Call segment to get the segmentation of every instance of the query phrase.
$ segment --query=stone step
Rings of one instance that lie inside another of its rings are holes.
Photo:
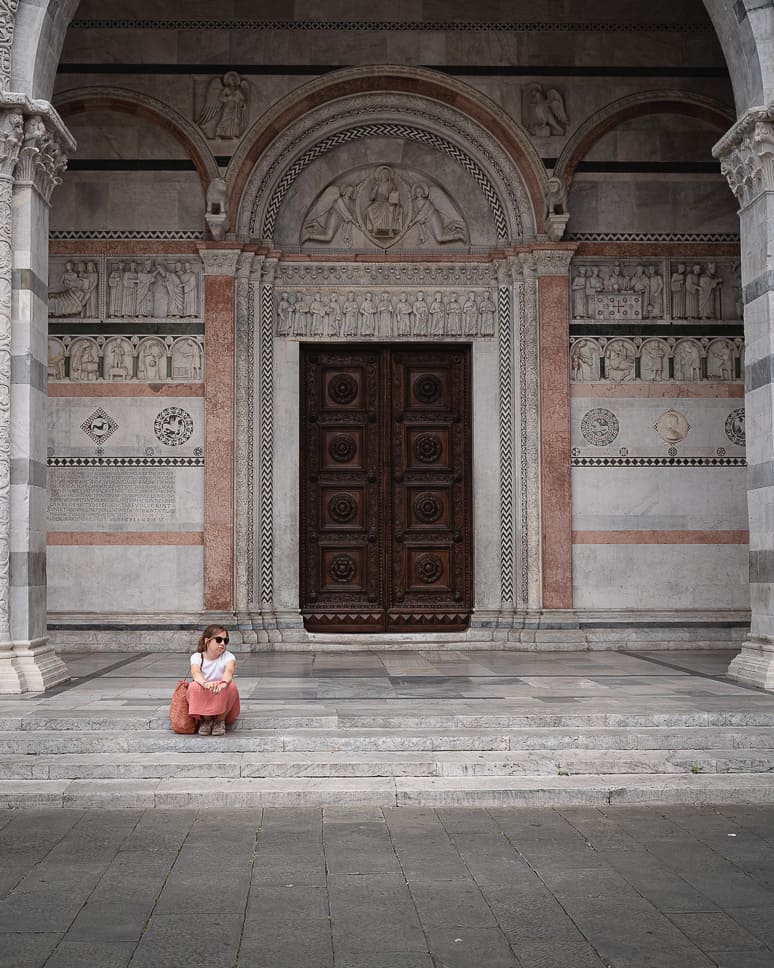
[[[769,774],[663,775],[636,774],[565,776],[519,776],[356,778],[349,777],[215,778],[118,779],[110,780],[20,780],[0,782],[0,805],[6,808],[59,806],[80,809],[122,808],[127,809],[166,808],[221,808],[291,806],[361,805],[433,807],[603,806],[612,804],[663,803],[677,804],[722,803],[774,803],[774,785]]]
[[[536,775],[543,776],[597,774],[774,773],[774,749],[747,749],[700,750],[572,749],[501,752],[424,752],[414,751],[372,752],[277,752],[265,754],[210,751],[175,753],[123,753],[118,759],[110,753],[64,753],[57,755],[8,754],[0,756],[0,780],[126,779],[304,777],[401,777],[405,776],[452,777]]]
[[[774,749],[774,728],[758,726],[725,728],[707,727],[659,727],[632,729],[601,727],[570,729],[563,728],[479,729],[329,729],[235,729],[222,738],[176,735],[168,729],[130,728],[122,730],[22,729],[0,732],[0,755],[14,754],[163,753],[168,755],[182,753],[216,753],[430,751],[497,751],[583,749],[653,750]]]
[[[416,704],[412,702],[411,709],[387,716],[376,712],[341,709],[316,712],[306,707],[296,712],[253,712],[243,707],[238,726],[239,731],[259,730],[338,729],[352,730],[463,729],[470,730],[565,729],[616,728],[620,729],[774,727],[774,711],[758,710],[735,711],[725,710],[683,713],[675,712],[617,712],[583,713],[569,712],[491,713],[486,711],[487,703],[482,703],[480,712],[459,712],[452,714],[433,711],[431,702],[418,713],[414,711]],[[98,716],[70,710],[54,711],[45,716],[34,713],[26,715],[0,715],[0,732],[61,730],[83,732],[169,730],[167,706],[159,706],[145,714],[138,714],[136,709],[108,710]]]

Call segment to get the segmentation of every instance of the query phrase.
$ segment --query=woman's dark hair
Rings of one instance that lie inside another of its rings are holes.
[[[197,644],[197,652],[204,653],[207,647],[207,640],[219,633],[223,633],[227,634],[225,629],[220,625],[216,624],[214,625],[210,625],[205,628]]]

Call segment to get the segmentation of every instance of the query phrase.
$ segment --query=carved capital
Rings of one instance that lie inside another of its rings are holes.
[[[238,255],[236,272],[237,276],[244,279],[249,278],[253,270],[253,264],[255,257],[252,252],[242,252]]]
[[[533,252],[536,262],[538,276],[569,276],[569,270],[574,251],[574,247],[570,249],[538,249]]]
[[[240,249],[217,249],[201,248],[200,253],[204,267],[204,276],[232,276],[236,275],[238,261],[241,254]]]
[[[23,117],[20,111],[12,109],[0,111],[0,175],[12,177],[19,157],[19,153],[23,142]]]
[[[21,184],[33,184],[47,203],[54,189],[62,180],[62,174],[66,168],[67,158],[58,140],[50,131],[41,115],[33,115],[25,119],[23,143],[20,150],[15,173],[16,181]]]
[[[713,155],[721,161],[721,169],[741,207],[745,207],[765,192],[774,191],[774,103],[767,108],[754,108],[747,112],[713,148]]]

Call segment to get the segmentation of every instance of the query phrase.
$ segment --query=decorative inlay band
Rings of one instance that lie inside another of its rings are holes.
[[[589,233],[569,233],[563,238],[567,241],[576,242],[655,242],[674,243],[678,242],[699,243],[738,243],[740,237],[738,233],[637,233],[633,232],[615,233],[591,232]]]
[[[600,457],[571,457],[571,465],[575,467],[686,467],[709,468],[720,467],[747,467],[747,460],[742,457]]]
[[[504,285],[499,291],[498,367],[499,375],[500,495],[501,598],[503,605],[513,603],[513,514],[512,510],[513,494],[513,411],[512,343],[510,303],[510,289]]]
[[[54,241],[148,241],[204,241],[208,235],[204,231],[196,230],[149,230],[53,230],[49,232],[49,240]]]
[[[202,457],[63,457],[49,457],[46,464],[50,467],[204,467],[206,460]]]
[[[261,598],[262,606],[271,606],[273,599],[273,411],[274,404],[273,383],[273,294],[272,285],[262,287],[260,355],[260,375],[259,392],[261,407],[259,448],[260,454],[261,491],[260,496],[261,519],[260,526]]]
[[[707,33],[713,29],[707,23],[655,23],[643,24],[619,22],[614,23],[581,21],[577,22],[456,21],[286,20],[232,19],[158,19],[80,19],[72,21],[69,29],[98,29],[193,30],[248,30],[261,31],[274,30],[297,31],[387,31],[406,32],[419,31],[520,33],[537,32],[564,33],[582,32],[605,33],[639,33],[646,32],[675,33]]]

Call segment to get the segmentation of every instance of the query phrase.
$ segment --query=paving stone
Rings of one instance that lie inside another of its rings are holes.
[[[498,928],[478,928],[470,927],[460,928],[438,927],[428,931],[430,949],[437,962],[447,968],[470,968],[476,964],[487,968],[521,968],[520,962]]]
[[[41,968],[47,961],[60,938],[61,933],[45,932],[31,932],[27,933],[7,933],[0,935],[0,967],[5,968]]]
[[[523,968],[609,968],[609,965],[602,961],[591,945],[584,941],[566,943],[558,939],[554,941],[534,941],[522,939],[512,946]]]
[[[101,942],[86,942],[65,940],[60,943],[50,960],[46,962],[45,968],[85,968],[89,966],[96,968],[127,968],[131,959],[136,946],[136,942],[115,942],[111,943]]]
[[[771,950],[761,951],[751,951],[747,949],[725,951],[707,952],[715,968],[770,968],[774,961],[774,954]]]
[[[311,966],[333,966],[331,926],[328,914],[328,893],[322,888],[294,885],[293,887],[274,885],[269,889],[254,889],[248,903],[240,950],[240,961],[247,964],[275,968],[279,966]]]
[[[411,951],[426,951],[426,945],[417,914],[406,884],[401,875],[389,874],[370,874],[366,875],[331,875],[328,880],[335,949],[350,952],[354,950]]]
[[[434,968],[434,963],[429,954],[423,954],[415,952],[367,952],[359,953],[351,957],[346,955],[340,956],[337,951],[336,960],[336,968]]]
[[[242,919],[242,913],[209,913],[204,910],[204,902],[200,895],[198,906],[192,906],[186,915],[153,915],[132,959],[132,968],[180,968],[181,964],[195,964],[197,968],[232,968],[237,955]]]
[[[721,912],[712,913],[677,913],[671,915],[671,920],[695,945],[706,952],[732,949],[737,951],[748,950],[760,950],[763,946],[761,942],[742,928],[729,916]]]
[[[346,823],[324,823],[324,847],[327,866],[330,873],[397,873],[401,870],[386,826],[382,820],[378,822]]]
[[[554,897],[523,893],[518,890],[500,886],[490,889],[483,885],[483,893],[495,916],[497,923],[512,945],[516,946],[523,941],[542,941],[558,943],[579,942],[584,940],[580,932],[559,902]]]
[[[450,880],[441,881],[432,879],[432,871],[428,871],[424,879],[410,881],[411,895],[422,923],[425,929],[446,925],[481,927],[495,926],[497,922],[478,886],[472,879]]]

